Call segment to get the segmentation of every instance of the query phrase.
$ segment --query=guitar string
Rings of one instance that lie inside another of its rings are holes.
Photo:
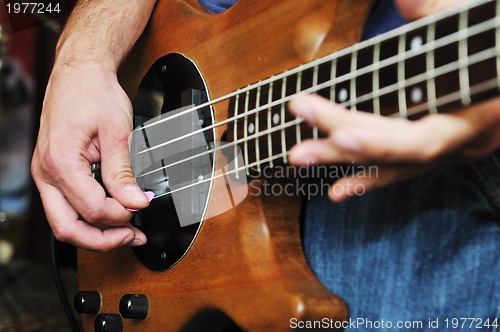
[[[245,171],[250,169],[254,166],[259,166],[264,163],[281,158],[285,153],[281,152],[265,159],[259,160],[244,166],[238,167],[231,171],[224,172],[225,175],[231,174],[236,172]],[[497,79],[495,78],[482,83],[471,87],[471,93],[480,93],[486,91],[493,88],[498,88],[496,83]],[[461,92],[455,92],[448,95],[438,98],[436,104],[438,107],[449,103],[461,100]],[[285,125],[283,129],[289,128],[299,123],[301,123],[300,119],[296,119],[296,120],[289,122]],[[183,190],[196,185],[196,183],[179,188],[178,188],[171,192]],[[151,174],[155,172],[159,171],[165,168],[172,167],[181,162],[178,162],[174,163],[176,164],[171,164],[161,169],[151,171]],[[203,179],[203,182],[209,181],[217,178],[221,176],[218,176]],[[152,185],[156,183],[153,183],[148,183],[148,185]],[[164,182],[160,180],[157,183]],[[286,151],[286,155],[290,152]],[[193,157],[199,157],[198,155]],[[183,162],[188,160],[184,160]]]
[[[242,143],[244,143],[281,130],[282,131],[292,125],[296,125],[305,121],[301,118],[297,118],[293,120],[277,126],[271,127],[263,131],[256,132],[252,135],[244,137],[223,145],[223,147],[217,147],[200,153],[162,167],[137,176],[139,178],[152,174],[160,170],[175,166],[178,164],[192,160],[216,152],[220,151],[228,147],[237,146]],[[408,80],[408,85],[414,85],[425,82],[429,79],[433,79],[442,75],[455,71],[461,67],[461,63],[458,61],[454,62],[438,68],[433,73],[434,75],[429,77],[429,74],[421,74]],[[471,65],[500,56],[499,51],[495,48],[490,48],[469,58],[468,64]],[[414,106],[408,109],[407,114],[409,116],[414,116],[426,111],[429,105],[430,101],[425,102],[425,103]],[[399,87],[398,83],[395,83],[382,89],[380,94],[381,96],[398,91]],[[348,108],[352,101],[349,101],[339,105]],[[388,117],[399,117],[398,112]]]
[[[413,78],[406,79],[404,88],[424,82],[430,79],[434,79],[440,76],[448,74],[457,70],[463,67],[462,62],[458,60],[434,69],[429,73],[424,73],[411,77]],[[480,63],[494,58],[500,56],[500,51],[495,48],[497,47],[492,47],[477,53],[472,56],[468,56],[468,66]],[[400,87],[397,82],[377,91],[378,97],[392,93],[397,91]],[[376,93],[370,93],[364,95],[358,99],[357,103],[371,100]],[[412,112],[408,109],[406,116],[408,117],[416,114],[414,111]],[[399,117],[398,113],[390,115],[388,117]]]
[[[230,171],[225,171],[221,174],[210,177],[199,181],[173,190],[169,192],[157,195],[153,199],[159,198],[169,194],[173,194],[182,190],[188,189],[195,186],[217,179],[222,178],[235,173],[244,171],[258,165],[282,158],[284,154],[289,154],[289,150],[270,157],[263,159],[258,162],[257,161]],[[470,88],[471,94],[475,94],[483,92],[493,88],[497,88],[498,87],[496,78],[492,79],[477,85],[475,85]],[[436,103],[437,107],[444,105],[450,102],[459,101],[461,100],[461,96],[460,92],[457,92],[438,98]],[[295,121],[290,122],[288,128],[296,124]]]
[[[193,186],[199,183],[203,183],[218,178],[218,177],[250,169],[255,166],[283,157],[284,153],[288,154],[290,152],[286,151],[269,157],[262,160],[238,167],[231,171],[224,172],[223,175],[211,177],[184,187],[178,188],[171,192],[183,190]],[[494,78],[470,87],[471,96],[494,88],[498,88],[497,79]],[[435,100],[435,105],[438,107],[457,101],[461,101],[461,95],[460,90],[440,97]],[[206,151],[186,159],[176,162],[141,175],[138,178],[155,173],[162,170],[199,157],[209,153],[217,151],[217,149],[215,149],[210,152]],[[276,131],[292,127],[304,120],[300,118],[294,120],[289,122],[277,129],[274,126],[273,130],[264,131],[258,136],[263,136]],[[409,114],[419,114],[415,109],[421,108],[422,104],[408,109]],[[229,147],[241,143],[243,139],[227,144]],[[154,198],[161,197],[160,195]]]
[[[392,65],[426,53],[459,41],[464,32],[458,31],[450,35],[427,43],[417,50],[409,50],[368,66],[336,78],[333,78],[320,84],[260,106],[253,109],[236,115],[201,129],[182,135],[171,140],[151,147],[131,155],[133,157],[174,143],[183,139],[191,137],[249,116],[261,111],[269,109],[283,104],[300,95],[316,92],[333,85],[338,85],[363,75],[379,71]],[[466,29],[469,37],[500,27],[500,18],[499,16]],[[228,98],[220,100],[218,99],[200,105],[178,113],[172,116],[147,125],[136,128],[134,131],[141,131],[153,126],[158,125],[166,121],[170,121],[179,116],[191,113],[201,108],[214,105]],[[375,97],[379,97],[376,90],[355,99],[356,103],[367,101]],[[262,86],[262,82],[252,86],[252,90]],[[237,90],[238,94],[233,97],[236,97],[246,91],[241,90]],[[290,72],[284,72],[289,76]]]
[[[263,131],[255,132],[255,134],[241,138],[226,144],[222,147],[216,147],[173,163],[137,176],[139,178],[152,174],[160,170],[207,155],[220,151],[228,147],[235,146],[241,143],[245,143],[260,137],[288,128],[288,124],[296,125],[303,122],[302,118],[297,118],[277,126],[271,127]],[[407,80],[406,86],[416,85],[457,70],[463,65],[458,60],[435,69],[432,74],[426,73],[415,76]],[[467,62],[469,66],[500,56],[500,54],[495,46],[469,57]],[[378,97],[390,94],[399,90],[400,86],[398,82],[378,90],[377,93]],[[429,107],[425,103],[415,106],[407,110],[407,116],[413,116],[425,111]],[[338,105],[347,108],[351,106],[352,100]],[[364,95],[361,101],[366,101],[371,99]],[[395,113],[387,117],[398,117],[400,113]],[[288,98],[294,98],[293,94]],[[357,103],[361,102],[358,99]]]

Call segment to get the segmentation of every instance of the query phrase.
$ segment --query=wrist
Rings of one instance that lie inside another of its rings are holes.
[[[87,68],[89,69],[94,68],[115,73],[117,72],[120,60],[115,60],[110,53],[106,54],[101,54],[95,53],[96,48],[90,47],[85,47],[85,45],[80,45],[69,42],[65,42],[58,44],[55,57],[54,68],[59,67],[63,67],[67,69],[71,67],[78,68]]]
[[[98,77],[106,77],[110,79],[118,80],[116,67],[111,63],[97,59],[93,59],[92,57],[75,55],[68,54],[63,56],[61,55],[56,57],[53,68],[52,67],[51,77],[77,76],[81,79],[90,78],[96,79]]]
[[[123,0],[109,1],[99,1],[81,0],[75,7],[61,35],[56,48],[56,61],[67,66],[77,65],[81,62],[88,64],[93,64],[111,71],[116,72],[144,29],[153,8],[155,0],[145,0],[140,2]]]

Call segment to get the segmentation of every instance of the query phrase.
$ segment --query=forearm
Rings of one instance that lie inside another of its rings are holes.
[[[72,65],[84,63],[93,63],[115,72],[130,50],[144,29],[152,12],[156,0],[142,0],[138,1],[124,0],[80,0],[77,4],[66,25],[57,46],[55,65]]]

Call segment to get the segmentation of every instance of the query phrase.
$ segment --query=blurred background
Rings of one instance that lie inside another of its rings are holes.
[[[43,96],[52,65],[55,45],[61,28],[75,1],[65,1],[60,14],[53,17],[26,15],[15,17],[7,13],[7,4],[15,1],[0,0],[0,331],[70,331],[54,285],[50,264],[50,232],[38,194],[30,175],[29,166],[38,128]],[[74,248],[59,244],[63,279],[69,297],[73,297],[77,286]]]

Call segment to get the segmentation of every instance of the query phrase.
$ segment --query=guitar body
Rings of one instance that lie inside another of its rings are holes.
[[[279,331],[290,330],[290,319],[307,320],[331,319],[335,321],[347,319],[348,311],[345,302],[323,287],[308,266],[302,251],[300,233],[302,198],[286,196],[256,196],[257,182],[248,187],[249,193],[243,201],[232,209],[203,222],[189,251],[176,265],[164,271],[154,271],[144,266],[129,247],[102,254],[78,250],[79,290],[99,291],[102,300],[100,313],[119,313],[120,298],[125,294],[145,294],[150,302],[146,319],[123,319],[123,331],[179,331],[219,329],[226,325],[228,316],[242,329],[257,331]],[[169,53],[179,53],[190,59],[200,71],[212,100],[247,85],[358,42],[362,27],[372,5],[371,1],[359,0],[285,0],[261,1],[241,0],[224,14],[209,14],[194,0],[169,1],[160,0],[147,29],[124,65],[121,80],[130,97],[134,95],[144,75],[156,60]],[[221,102],[214,106],[215,121],[222,121],[228,117],[228,102]],[[217,190],[213,190],[208,200],[207,210],[215,209],[220,200]],[[87,331],[93,330],[95,315],[82,314],[84,326]],[[216,128],[215,139],[220,142],[224,127]]]

